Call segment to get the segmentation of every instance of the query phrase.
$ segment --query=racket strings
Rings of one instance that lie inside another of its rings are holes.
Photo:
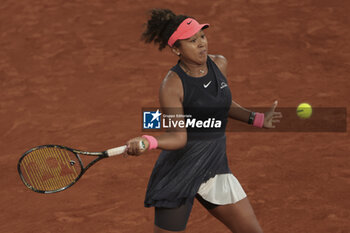
[[[31,186],[37,190],[48,191],[56,190],[65,187],[74,182],[79,175],[81,169],[79,163],[75,163],[76,157],[72,152],[63,149],[52,147],[48,147],[35,150],[25,156],[22,161],[21,166],[22,174],[25,181]]]

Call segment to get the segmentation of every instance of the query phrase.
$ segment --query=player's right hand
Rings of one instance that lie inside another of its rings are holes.
[[[147,139],[142,137],[137,137],[132,139],[131,139],[126,143],[127,147],[127,151],[126,151],[128,155],[138,156],[145,152],[149,147],[149,143]]]

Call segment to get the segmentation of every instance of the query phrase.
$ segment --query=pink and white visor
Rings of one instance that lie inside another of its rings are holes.
[[[182,39],[187,39],[191,37],[201,30],[201,29],[209,27],[209,24],[199,24],[195,19],[191,18],[187,18],[179,25],[177,29],[171,36],[168,41],[168,44],[171,48],[177,40]]]

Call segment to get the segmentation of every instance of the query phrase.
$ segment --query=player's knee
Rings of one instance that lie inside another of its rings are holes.
[[[245,228],[237,231],[236,229],[236,231],[232,231],[232,232],[239,233],[263,233],[263,231],[259,224],[255,225],[256,224],[251,224],[253,225],[248,226]]]

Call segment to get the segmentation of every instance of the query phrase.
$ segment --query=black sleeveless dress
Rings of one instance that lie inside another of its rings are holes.
[[[190,115],[198,119],[210,119],[221,120],[222,124],[220,128],[213,131],[202,129],[197,129],[187,128],[187,145],[181,149],[172,151],[164,150],[161,152],[152,172],[149,182],[144,203],[145,207],[152,207],[150,206],[169,208],[175,208],[189,201],[193,200],[201,184],[218,174],[222,174],[231,173],[228,163],[226,153],[226,142],[225,129],[228,117],[228,113],[232,100],[231,93],[226,79],[214,62],[208,56],[207,60],[208,72],[206,76],[199,78],[195,78],[187,75],[181,68],[179,64],[175,65],[171,70],[177,73],[182,82],[184,93],[183,107],[185,115]],[[210,85],[216,88],[209,93],[208,89]]]

